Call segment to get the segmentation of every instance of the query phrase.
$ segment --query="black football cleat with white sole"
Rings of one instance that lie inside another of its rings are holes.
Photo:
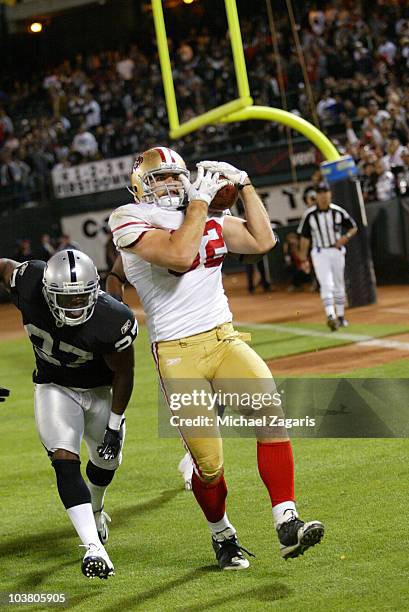
[[[289,520],[283,523],[277,528],[277,532],[280,544],[280,554],[286,560],[290,558],[295,558],[303,554],[309,548],[314,546],[320,542],[324,535],[324,525],[318,521],[312,521],[305,523],[297,517],[294,516]]]
[[[82,562],[82,573],[88,578],[95,578],[106,579],[110,576],[114,576],[114,567],[104,547],[102,546],[97,546],[94,544],[90,544],[87,549]]]
[[[244,552],[251,557],[256,556],[241,546],[237,538],[236,533],[230,528],[228,528],[212,537],[212,544],[220,569],[225,570],[238,570],[247,569],[249,566],[249,562],[242,553]]]
[[[347,327],[349,326],[349,322],[343,316],[339,316],[338,319],[339,328],[340,327]]]

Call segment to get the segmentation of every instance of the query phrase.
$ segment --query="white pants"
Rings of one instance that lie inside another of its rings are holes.
[[[125,437],[125,420],[121,424],[122,436],[121,450],[116,458],[107,461],[99,457],[97,448],[103,441],[105,429],[109,419],[112,401],[112,392],[110,387],[101,387],[83,390],[70,388],[51,383],[51,384],[35,384],[35,420],[40,439],[49,454],[58,449],[63,449],[79,455],[82,438],[84,438],[90,458],[93,464],[104,469],[111,470],[116,469],[122,461],[122,449]]]
[[[345,283],[344,279],[345,261],[345,247],[339,248],[327,248],[325,249],[313,248],[311,252],[311,257],[316,275],[320,285],[320,295],[326,311],[327,316],[334,316],[336,311],[337,316],[344,316],[345,294]]]

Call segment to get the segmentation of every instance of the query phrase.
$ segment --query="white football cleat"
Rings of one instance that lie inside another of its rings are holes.
[[[102,545],[90,544],[86,546],[87,550],[82,561],[82,572],[86,577],[91,578],[97,577],[101,579],[105,579],[115,574],[113,565],[105,549]]]
[[[99,538],[102,544],[105,545],[108,540],[109,534],[109,529],[108,525],[111,521],[110,516],[102,509],[99,511],[94,512],[94,516]]]
[[[189,452],[187,452],[184,456],[180,462],[178,466],[178,470],[181,474],[184,480],[184,484],[185,490],[189,491],[192,490],[193,461]]]

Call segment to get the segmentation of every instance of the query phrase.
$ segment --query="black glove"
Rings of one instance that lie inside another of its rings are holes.
[[[0,402],[4,402],[7,396],[8,397],[10,395],[10,391],[9,390],[4,388],[0,388]]]
[[[122,435],[120,430],[114,430],[107,427],[105,431],[104,437],[103,441],[101,445],[97,447],[97,451],[100,457],[108,461],[116,458],[119,452],[121,447]]]

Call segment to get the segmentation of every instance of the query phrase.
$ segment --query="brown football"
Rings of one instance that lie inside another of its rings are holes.
[[[222,211],[230,208],[236,203],[239,193],[237,187],[233,183],[229,181],[228,184],[223,187],[217,192],[210,205],[208,209],[215,211]],[[221,176],[219,181],[225,180]]]

